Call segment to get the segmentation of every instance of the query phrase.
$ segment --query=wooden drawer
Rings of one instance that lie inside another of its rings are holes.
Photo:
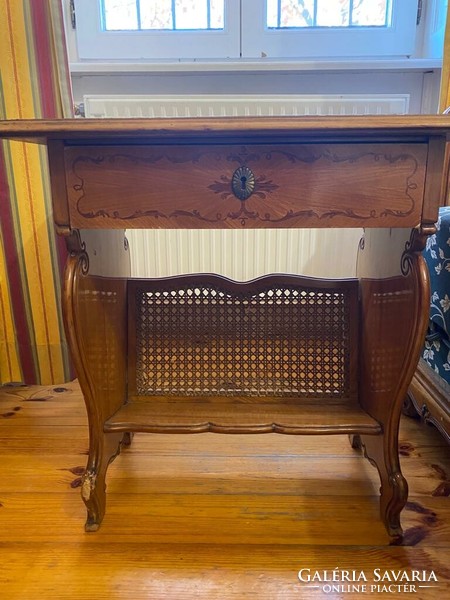
[[[251,228],[323,227],[415,227],[420,221],[423,201],[427,146],[423,143],[398,144],[392,143],[355,144],[292,144],[278,145],[228,145],[74,146],[65,148],[65,162],[71,228]]]

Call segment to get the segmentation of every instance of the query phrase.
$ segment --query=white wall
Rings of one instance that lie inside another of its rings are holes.
[[[174,72],[136,72],[131,74],[112,72],[95,73],[77,72],[72,73],[74,97],[77,103],[82,102],[85,94],[147,94],[155,95],[178,94],[353,94],[410,94],[410,112],[414,114],[423,113],[433,113],[437,111],[439,95],[440,68],[433,68],[424,70],[400,70],[388,71],[379,69],[367,72],[360,70],[329,71],[325,70],[296,72],[269,70],[262,72],[243,71],[237,72],[194,72],[190,70]]]

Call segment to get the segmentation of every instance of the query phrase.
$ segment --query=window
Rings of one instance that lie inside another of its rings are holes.
[[[265,0],[242,0],[242,20],[244,33],[242,37],[242,55],[251,58],[256,58],[261,56],[291,58],[302,57],[313,58],[376,57],[407,57],[414,53],[417,13],[417,0]],[[263,3],[267,9],[259,13],[257,9]],[[252,24],[245,30],[245,23]]]
[[[102,26],[105,31],[122,30],[222,30],[224,22],[224,0],[165,0],[100,0],[100,6],[102,17]]]
[[[81,59],[126,60],[199,59],[240,58],[240,0],[75,0],[78,54]]]
[[[414,49],[417,9],[417,0],[75,0],[78,47],[80,59],[127,60],[192,59],[317,58],[362,56],[381,57],[385,56],[404,57],[412,54]]]
[[[373,26],[384,27],[389,26],[391,2],[387,0],[339,0],[335,1],[305,0],[267,0],[266,27],[271,28],[322,27],[350,27]]]

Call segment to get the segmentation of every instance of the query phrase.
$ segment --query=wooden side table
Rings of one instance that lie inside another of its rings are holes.
[[[407,117],[133,120],[0,121],[0,137],[47,144],[57,231],[66,238],[69,254],[64,281],[63,304],[67,336],[86,404],[89,421],[90,451],[81,491],[88,513],[86,530],[96,531],[104,515],[107,466],[134,432],[195,433],[211,431],[226,433],[349,434],[354,447],[361,447],[379,472],[381,483],[380,514],[390,536],[401,536],[400,514],[407,498],[407,484],[399,468],[398,431],[402,403],[416,366],[426,326],[429,291],[427,271],[420,253],[437,217],[438,207],[444,197],[447,165],[446,146],[450,128],[449,117]],[[326,280],[272,274],[250,282],[233,282],[215,275],[192,275],[156,280],[129,280],[127,248],[118,239],[123,228],[214,228],[365,227],[359,250],[356,280]]]

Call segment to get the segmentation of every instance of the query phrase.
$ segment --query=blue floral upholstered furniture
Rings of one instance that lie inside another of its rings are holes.
[[[423,254],[428,266],[430,274],[431,292],[430,315],[428,331],[417,370],[409,390],[409,401],[424,420],[436,426],[450,444],[450,285],[450,206],[440,208],[436,234],[429,237]],[[411,406],[405,410],[411,415]]]

